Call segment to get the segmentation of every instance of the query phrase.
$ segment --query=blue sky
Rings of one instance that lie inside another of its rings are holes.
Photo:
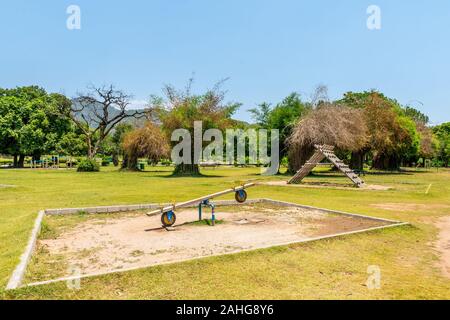
[[[331,98],[339,98],[344,92],[377,89],[405,104],[411,104],[429,115],[433,124],[450,121],[450,0],[421,1],[347,0],[286,1],[184,0],[115,1],[71,0],[9,1],[1,0],[0,19],[0,87],[10,87],[37,84],[53,92],[62,92],[72,97],[90,83],[99,84],[111,83],[133,94],[136,101],[145,100],[152,94],[161,94],[161,86],[167,82],[182,88],[195,72],[195,90],[201,92],[223,78],[230,77],[224,87],[228,92],[228,100],[242,102],[243,106],[235,117],[245,120],[250,120],[247,110],[264,101],[275,103],[293,91],[298,91],[307,99],[317,84],[327,84]],[[67,30],[66,25],[66,9],[71,3],[81,7],[81,30]],[[366,27],[367,7],[373,3],[381,8],[381,30],[370,30]]]

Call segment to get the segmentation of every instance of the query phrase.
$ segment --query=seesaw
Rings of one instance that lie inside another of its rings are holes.
[[[231,193],[235,193],[235,200],[239,203],[244,203],[247,198],[247,192],[244,190],[257,184],[254,183],[248,183],[241,186],[236,187],[224,190],[219,192],[194,199],[188,201],[175,204],[152,211],[147,213],[148,216],[152,216],[161,213],[161,221],[164,227],[169,227],[173,225],[176,221],[176,217],[175,210],[179,208],[186,207],[198,204],[199,212],[199,220],[203,219],[202,218],[202,207],[206,206],[211,208],[212,212],[212,216],[211,223],[213,226],[215,223],[215,208],[214,204],[210,202],[211,199]]]

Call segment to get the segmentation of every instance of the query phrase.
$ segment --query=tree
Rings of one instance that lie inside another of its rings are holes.
[[[87,153],[88,159],[93,159],[96,155],[100,147],[110,132],[120,123],[127,118],[141,118],[146,117],[150,113],[150,109],[128,111],[127,108],[130,104],[130,96],[110,85],[100,87],[88,86],[88,94],[79,94],[74,100],[69,110],[64,109],[64,115],[72,120],[75,124],[83,133],[88,147]]]
[[[410,106],[403,107],[404,115],[414,121],[419,138],[419,144],[418,153],[412,154],[408,161],[410,165],[413,162],[418,163],[421,157],[423,160],[427,159],[431,159],[435,155],[436,143],[434,139],[432,130],[428,127],[429,117],[420,111]]]
[[[252,115],[252,116],[256,122],[257,125],[263,128],[269,128],[269,119],[271,111],[271,106],[269,103],[263,102],[256,107],[248,110]]]
[[[0,152],[10,154],[14,156],[14,166],[23,168],[25,156],[30,155],[36,160],[40,159],[42,154],[48,152],[54,152],[61,137],[71,130],[69,121],[59,116],[59,111],[69,105],[70,101],[64,96],[60,94],[47,94],[44,89],[34,86],[11,89],[0,89]]]
[[[312,110],[298,122],[294,128],[292,133],[288,140],[289,150],[289,172],[295,172],[307,161],[314,151],[314,144],[326,144],[335,146],[339,149],[353,151],[358,150],[367,144],[368,139],[367,128],[362,111],[342,105],[323,102],[316,109]]]
[[[205,93],[200,95],[191,93],[192,78],[184,90],[178,90],[170,85],[166,85],[163,90],[165,98],[153,97],[152,105],[159,111],[159,118],[162,122],[164,131],[170,140],[173,131],[177,129],[186,129],[189,133],[192,140],[194,136],[194,121],[202,121],[202,134],[208,129],[215,128],[221,130],[232,127],[235,123],[230,117],[239,107],[240,103],[224,103],[225,93],[220,88],[223,81],[218,83],[211,89]],[[196,157],[201,159],[201,155],[196,155],[191,151],[190,159],[190,163],[185,163],[177,164],[174,171],[174,175],[200,175],[198,163],[195,163]],[[172,142],[172,147],[179,142]]]
[[[435,141],[433,138],[433,133],[432,129],[427,126],[422,122],[416,122],[416,128],[420,138],[420,146],[418,156],[423,158],[426,159],[431,159],[435,155],[435,151],[436,145]]]
[[[443,166],[448,167],[450,160],[450,122],[446,122],[432,128],[433,132],[437,140],[438,148],[437,155],[438,161],[442,162]]]
[[[80,156],[87,153],[87,147],[86,142],[82,135],[74,127],[73,130],[63,135],[59,140],[57,144],[55,149],[59,155],[72,156]]]
[[[294,92],[289,95],[279,103],[272,109],[270,108],[270,104],[266,103],[262,103],[256,108],[249,110],[253,117],[261,128],[270,129],[279,129],[280,149],[280,159],[288,155],[288,145],[287,140],[291,135],[293,129],[299,118],[300,118],[310,109],[306,104],[302,102],[299,94]]]
[[[300,98],[300,95],[296,93],[292,93],[284,99],[281,103],[277,104],[271,112],[269,116],[268,123],[270,129],[279,129],[280,145],[280,158],[286,156],[288,151],[287,144],[287,138],[291,135],[293,128],[298,121],[306,112],[308,110],[304,103],[303,104]]]
[[[121,123],[115,128],[114,132],[111,137],[112,151],[113,162],[116,167],[118,164],[120,154],[122,156],[124,152],[123,147],[123,142],[126,135],[128,133],[133,130],[133,126],[131,124],[125,123]]]
[[[362,160],[367,153],[373,153],[373,158],[372,167],[377,169],[388,170],[399,170],[402,161],[409,158],[418,152],[419,148],[419,138],[414,121],[406,115],[405,111],[396,100],[388,98],[381,93],[374,91],[368,91],[360,93],[347,92],[344,96],[344,98],[338,102],[357,109],[362,109],[364,113],[364,120],[367,124],[369,135],[368,143],[359,150],[352,152],[352,157],[350,165],[353,169],[362,167]]]
[[[429,117],[420,111],[412,107],[408,106],[404,107],[405,115],[409,117],[415,121],[417,123],[421,123],[426,125],[429,121]]]
[[[125,135],[134,129],[133,125],[129,123],[119,123],[115,128],[104,140],[99,149],[99,154],[111,156],[114,166],[119,166],[119,157],[124,155],[123,147],[123,143]]]
[[[123,143],[124,154],[125,152],[122,168],[126,168],[129,170],[137,170],[138,160],[139,158],[144,157],[150,160],[151,162],[156,163],[163,157],[167,157],[169,153],[169,145],[165,137],[160,128],[150,122],[148,122],[145,127],[136,129],[126,134]]]

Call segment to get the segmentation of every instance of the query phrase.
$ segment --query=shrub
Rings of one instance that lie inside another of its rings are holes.
[[[101,165],[105,167],[110,165],[110,161],[105,159],[103,159]]]
[[[82,159],[78,164],[77,172],[96,172],[100,171],[100,168],[98,164],[95,160],[87,159]]]
[[[172,163],[171,160],[167,159],[162,159],[161,161],[161,165],[165,166],[169,166],[173,164]]]
[[[13,160],[7,159],[0,159],[0,165],[9,164],[13,164]]]

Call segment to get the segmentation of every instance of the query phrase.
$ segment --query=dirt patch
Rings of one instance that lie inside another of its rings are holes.
[[[446,276],[450,278],[450,216],[442,218],[435,224],[440,230],[438,238],[436,245],[437,250],[441,253],[441,262],[440,264],[443,272]]]
[[[369,184],[365,184],[361,189],[372,190],[382,190],[380,191],[388,190],[392,190],[393,188],[388,186],[378,185]]]
[[[382,203],[378,204],[371,204],[371,206],[381,209],[385,210],[394,211],[406,212],[407,211],[423,211],[441,209],[450,209],[450,206],[446,205],[436,204],[424,204],[404,203]]]
[[[41,249],[35,257],[39,264],[31,266],[30,270],[55,270],[55,278],[64,276],[68,273],[60,268],[61,260],[53,258],[64,256],[66,265],[77,265],[83,274],[106,272],[143,266],[148,266],[246,250],[273,246],[310,239],[310,238],[363,229],[389,224],[381,221],[335,214],[330,214],[320,210],[302,208],[264,205],[252,206],[226,206],[217,208],[216,214],[221,223],[213,227],[205,224],[195,224],[191,222],[198,220],[198,212],[194,209],[177,211],[177,222],[171,232],[161,228],[160,216],[148,217],[142,214],[100,219],[93,216],[69,228],[59,225],[62,231],[53,239],[41,239],[38,244]],[[31,275],[30,280],[37,281],[47,280]],[[61,219],[61,217],[46,217],[47,223],[51,224],[51,219]],[[205,211],[203,218],[210,218],[209,212]],[[39,252],[46,253],[39,256]]]

